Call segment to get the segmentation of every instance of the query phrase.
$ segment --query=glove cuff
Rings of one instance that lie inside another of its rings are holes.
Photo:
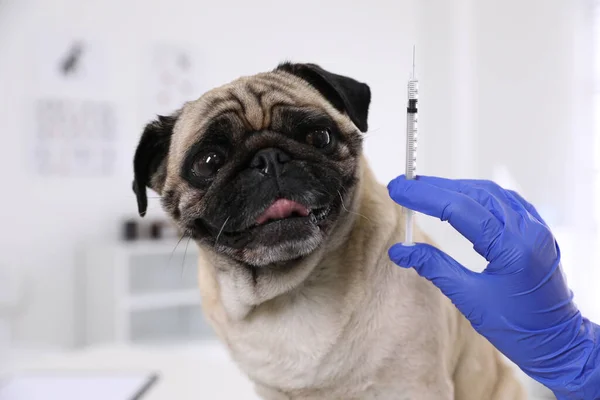
[[[600,326],[594,324],[584,318],[581,325],[580,333],[582,340],[578,341],[576,348],[573,349],[571,359],[567,363],[577,365],[577,373],[567,382],[544,382],[554,393],[558,400],[593,400],[600,399]]]

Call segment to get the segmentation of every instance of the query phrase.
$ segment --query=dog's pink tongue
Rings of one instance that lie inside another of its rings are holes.
[[[270,220],[278,220],[290,217],[295,213],[301,216],[305,217],[309,215],[309,210],[304,206],[296,202],[290,200],[284,199],[278,199],[258,217],[257,222],[258,225],[264,224]]]

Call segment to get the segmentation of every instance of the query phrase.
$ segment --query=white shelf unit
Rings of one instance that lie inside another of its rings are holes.
[[[126,343],[143,342],[172,342],[214,338],[214,333],[204,318],[201,310],[197,276],[197,264],[198,252],[194,243],[188,243],[185,238],[181,243],[166,240],[122,242],[90,247],[84,252],[82,284],[80,286],[85,303],[78,306],[83,322],[83,344],[90,344],[112,342]]]

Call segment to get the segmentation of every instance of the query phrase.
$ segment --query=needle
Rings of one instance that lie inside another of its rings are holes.
[[[413,64],[412,75],[412,79],[415,79],[416,75],[415,77],[415,50],[416,46],[414,44],[413,46]]]

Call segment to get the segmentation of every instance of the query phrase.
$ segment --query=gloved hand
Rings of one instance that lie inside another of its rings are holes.
[[[430,177],[419,177],[415,180],[407,180],[401,175],[388,185],[390,196],[400,205],[447,221],[473,244],[475,250],[490,263],[482,273],[472,272],[443,252],[427,244],[408,246],[396,244],[389,251],[390,258],[401,267],[414,267],[417,272],[439,288],[469,320],[474,328],[527,374],[551,389],[559,399],[600,399],[600,327],[583,318],[573,300],[573,294],[568,288],[560,266],[560,250],[550,230],[534,208],[515,192],[507,191],[490,181],[452,180]]]

